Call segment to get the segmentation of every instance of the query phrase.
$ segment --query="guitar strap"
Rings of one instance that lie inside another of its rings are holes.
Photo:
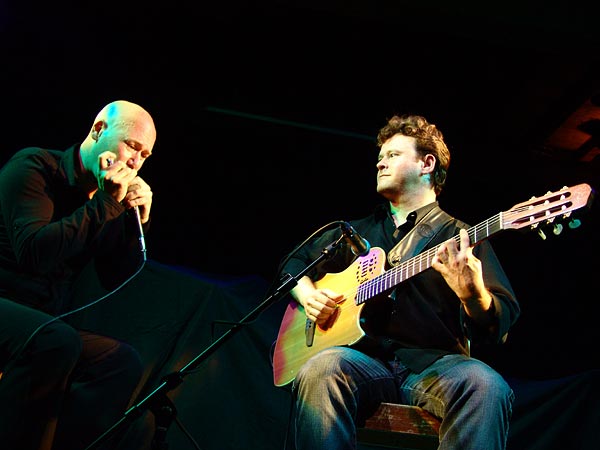
[[[397,265],[404,260],[406,260],[420,253],[425,247],[439,232],[443,226],[453,220],[453,217],[445,212],[437,205],[436,205],[420,219],[402,239],[389,251],[387,256],[388,262],[392,267]]]
[[[437,235],[444,225],[454,219],[442,210],[439,205],[435,205],[432,209],[422,216],[408,232],[387,254],[387,261],[389,265],[393,267],[410,258],[419,254],[432,239]],[[376,336],[372,336],[368,333],[357,343],[353,344],[354,347],[368,354],[377,355],[384,359],[390,359],[394,349],[395,341],[386,337]],[[368,304],[362,313],[362,320],[366,319],[366,324],[371,320],[378,320],[373,312],[369,308]],[[395,289],[387,294],[390,299],[394,300],[396,296],[396,291]]]

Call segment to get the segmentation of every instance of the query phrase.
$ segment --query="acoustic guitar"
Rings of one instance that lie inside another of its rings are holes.
[[[339,302],[335,312],[324,326],[318,325],[312,330],[310,339],[306,338],[307,326],[312,323],[307,320],[303,307],[293,300],[287,305],[280,327],[274,349],[273,360],[274,385],[283,386],[293,381],[299,368],[311,357],[322,350],[334,346],[350,346],[359,342],[366,334],[361,325],[361,312],[366,302],[391,289],[400,283],[429,268],[439,245],[415,256],[385,271],[386,256],[384,251],[377,247],[372,248],[367,255],[359,257],[344,271],[337,273],[329,273],[314,283],[317,288],[327,288],[345,295]],[[500,231],[509,229],[538,228],[540,224],[553,224],[558,226],[560,221],[569,217],[573,211],[588,205],[592,198],[592,188],[584,183],[546,194],[515,205],[507,211],[503,211],[467,230],[472,247]],[[460,241],[457,234],[453,239]]]

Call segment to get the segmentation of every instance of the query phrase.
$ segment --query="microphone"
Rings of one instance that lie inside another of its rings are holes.
[[[140,249],[143,254],[145,260],[146,254],[146,247],[145,238],[140,215],[139,206],[135,205],[137,206],[132,207],[137,223],[138,227],[139,237]],[[128,186],[128,192],[138,189],[140,187],[139,184],[133,184]]]
[[[138,207],[137,205],[132,208],[138,225],[139,237],[140,249],[143,254],[145,259],[146,252],[146,249],[145,238],[140,215],[139,206]]]
[[[343,235],[347,243],[351,247],[352,253],[356,256],[364,256],[368,254],[371,247],[369,242],[358,234],[354,228],[347,222],[342,222],[341,227]]]

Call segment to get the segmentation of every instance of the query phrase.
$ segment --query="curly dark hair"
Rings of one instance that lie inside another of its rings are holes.
[[[435,125],[428,122],[424,117],[417,115],[395,115],[389,119],[386,125],[380,129],[377,138],[377,146],[380,147],[388,140],[397,134],[413,137],[416,139],[416,144],[417,152],[422,156],[429,154],[435,155],[436,160],[436,165],[433,174],[432,180],[435,193],[439,195],[446,181],[447,173],[450,162],[450,152],[444,141],[442,133]]]

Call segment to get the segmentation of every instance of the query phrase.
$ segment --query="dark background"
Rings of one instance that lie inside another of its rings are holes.
[[[381,1],[235,1],[219,2],[53,2],[0,2],[0,163],[24,145],[64,148],[85,137],[98,110],[107,102],[122,98],[140,103],[154,115],[159,134],[153,155],[141,173],[154,190],[152,231],[147,237],[149,258],[171,266],[188,268],[217,277],[258,275],[271,282],[282,257],[315,230],[332,221],[363,217],[380,199],[375,192],[376,132],[393,113],[420,113],[439,126],[453,154],[447,187],[439,201],[448,212],[474,225],[533,196],[583,182],[598,187],[600,172],[598,150],[600,40],[596,18],[590,8],[569,4],[548,6],[541,2],[429,2]],[[581,227],[543,241],[536,234],[510,230],[492,238],[522,304],[523,313],[506,346],[488,356],[505,372],[536,378],[560,376],[600,366],[595,344],[600,336],[598,282],[598,207],[581,214]],[[249,310],[261,299],[249,299]],[[576,142],[583,132],[585,145]]]

